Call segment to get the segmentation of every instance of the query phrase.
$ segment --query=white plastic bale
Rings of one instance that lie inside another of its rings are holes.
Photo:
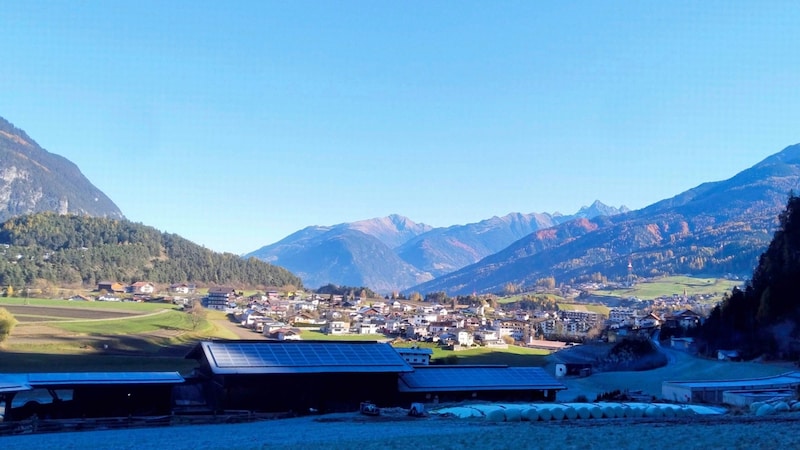
[[[791,410],[794,411],[800,411],[800,402],[796,402],[791,406]]]
[[[503,409],[496,409],[491,411],[486,415],[487,421],[492,422],[504,422],[506,417],[505,412]]]
[[[766,403],[759,401],[758,402],[754,402],[750,404],[749,409],[751,413],[755,413]]]
[[[564,408],[560,407],[555,407],[551,409],[550,410],[550,411],[552,415],[552,420],[560,421],[565,419],[565,413]]]
[[[602,418],[603,416],[603,412],[601,407],[595,405],[589,407],[591,417],[597,419]]]
[[[510,408],[505,410],[505,420],[508,422],[518,422],[522,420],[522,413],[520,409],[518,408]]]
[[[587,419],[591,418],[591,413],[589,407],[585,406],[581,406],[573,409],[577,410],[576,411],[578,418],[583,419]]]
[[[669,406],[665,406],[660,408],[662,412],[664,417],[671,418],[676,416],[675,410],[671,407]]]
[[[539,414],[537,409],[532,407],[528,408],[526,408],[523,412],[523,419],[528,421],[535,422],[539,420]]]
[[[774,406],[775,411],[778,412],[787,412],[791,410],[790,406],[786,402],[782,401],[778,401]]]
[[[566,406],[564,410],[565,418],[569,420],[574,420],[578,418],[578,414],[576,408],[570,406]]]
[[[627,412],[631,415],[628,417],[639,418],[643,417],[645,409],[641,407],[630,407],[629,411]]]
[[[625,417],[624,410],[621,406],[617,405],[613,406],[614,413],[614,417],[618,418],[622,418]]]
[[[545,421],[550,421],[553,417],[551,411],[548,409],[540,409],[539,411],[538,409],[539,418],[540,420]]]
[[[663,417],[663,413],[659,407],[655,406],[649,406],[645,411],[645,417],[658,418]]]
[[[770,405],[768,404],[763,404],[756,412],[757,417],[758,416],[766,416],[771,415],[775,413],[775,409]]]
[[[603,406],[599,408],[601,408],[602,412],[604,418],[615,418],[615,410],[613,406]]]

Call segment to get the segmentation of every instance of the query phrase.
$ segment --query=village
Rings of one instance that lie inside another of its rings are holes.
[[[452,299],[441,301],[413,301],[403,298],[362,298],[356,295],[331,295],[300,291],[287,291],[274,288],[246,295],[233,287],[221,286],[211,287],[201,296],[193,285],[182,283],[169,285],[167,296],[157,296],[156,285],[146,282],[139,282],[128,285],[112,282],[100,282],[96,288],[97,297],[75,296],[70,300],[127,301],[167,301],[190,308],[195,298],[206,308],[225,312],[243,327],[272,340],[300,340],[304,330],[315,330],[332,337],[372,336],[378,339],[431,343],[447,350],[457,351],[475,347],[502,348],[514,345],[554,350],[588,341],[615,342],[628,336],[655,337],[666,340],[673,337],[673,344],[688,349],[692,339],[686,337],[687,331],[699,325],[713,306],[708,295],[675,294],[648,300],[591,295],[606,286],[591,283],[572,287],[562,286],[554,290],[538,289],[529,295],[557,295],[558,302],[513,301],[494,295],[476,296],[470,304],[464,304]],[[531,296],[517,296],[523,300]]]

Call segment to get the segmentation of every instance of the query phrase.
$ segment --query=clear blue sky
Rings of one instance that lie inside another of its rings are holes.
[[[573,212],[597,199],[607,204],[640,208],[706,182],[725,179],[800,140],[800,8],[797,2],[684,1],[572,2],[551,1],[489,2],[262,1],[244,2],[164,1],[5,1],[0,9],[0,115],[24,130],[44,148],[68,158],[132,220],[178,234],[214,250],[245,254],[307,226],[337,224],[396,213],[435,227],[469,223],[513,212]]]

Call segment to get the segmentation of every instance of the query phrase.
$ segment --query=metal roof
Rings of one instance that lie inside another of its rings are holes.
[[[27,380],[24,374],[0,374],[0,393],[15,392],[31,390],[31,386],[27,382]]]
[[[375,342],[315,341],[211,341],[198,344],[204,356],[214,374],[281,374],[304,373],[392,373],[409,372],[414,369],[388,344]],[[200,357],[199,353],[196,349],[188,357]]]
[[[664,381],[662,384],[690,388],[726,388],[733,389],[754,388],[774,386],[793,385],[800,385],[800,372],[789,372],[779,375],[770,377],[734,380],[714,380]]]
[[[177,372],[82,372],[66,373],[31,373],[27,374],[27,379],[29,384],[34,387],[42,386],[91,385],[132,384],[177,384],[182,383],[186,380]]]
[[[562,390],[567,388],[557,381],[541,368],[537,367],[476,366],[425,366],[416,368],[414,372],[401,374],[398,384],[399,392],[461,391],[508,390]]]

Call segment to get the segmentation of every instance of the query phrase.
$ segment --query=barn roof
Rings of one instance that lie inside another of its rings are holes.
[[[389,344],[374,342],[335,341],[208,341],[199,343],[186,357],[206,361],[213,374],[281,374],[304,373],[400,373],[414,370]]]
[[[737,389],[749,388],[747,389],[765,388],[776,386],[791,385],[796,386],[800,385],[800,372],[796,371],[770,377],[745,379],[723,380],[698,380],[676,381],[665,381],[661,384],[690,388],[701,388],[716,389],[720,388]]]
[[[99,385],[122,384],[177,384],[182,383],[186,380],[177,372],[80,372],[68,373],[31,373],[27,374],[27,379],[29,384],[34,387],[40,386],[71,385]]]
[[[478,366],[423,366],[415,368],[414,372],[401,374],[398,383],[399,392],[463,391],[506,390],[562,390],[567,388],[557,381],[541,368],[535,367]]]
[[[23,374],[0,374],[0,393],[15,392],[26,391],[32,389]]]

